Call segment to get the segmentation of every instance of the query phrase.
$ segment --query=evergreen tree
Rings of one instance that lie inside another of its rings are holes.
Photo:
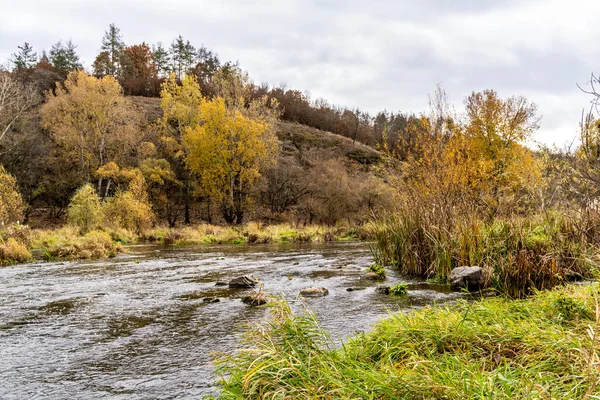
[[[178,79],[182,79],[183,75],[191,71],[196,57],[196,51],[193,45],[188,41],[184,41],[183,37],[180,34],[172,43],[170,49],[173,71],[176,75]]]
[[[17,46],[18,51],[12,55],[13,57],[11,61],[14,65],[15,69],[19,70],[28,69],[34,66],[37,62],[37,53],[33,51],[33,47],[26,41],[22,46]]]
[[[50,51],[50,61],[53,67],[65,74],[73,70],[80,69],[82,68],[79,57],[76,51],[76,47],[70,39],[66,44],[63,45],[62,40],[53,45]]]
[[[171,71],[170,64],[170,57],[169,53],[163,46],[161,42],[158,42],[156,46],[153,46],[154,63],[156,67],[156,70],[159,76],[168,76]]]
[[[125,44],[122,39],[122,36],[118,27],[116,27],[114,23],[111,23],[102,40],[101,52],[107,52],[108,58],[107,74],[110,75],[115,76],[119,73],[123,47],[124,49]]]

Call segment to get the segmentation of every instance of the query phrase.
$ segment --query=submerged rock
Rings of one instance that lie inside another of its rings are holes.
[[[245,275],[232,279],[229,283],[229,287],[232,288],[251,288],[255,286],[259,283],[258,279],[252,275]]]
[[[215,286],[228,286],[228,283],[223,281],[217,281],[215,284]]]
[[[322,288],[316,287],[311,287],[300,290],[300,295],[306,297],[320,297],[328,295],[329,292],[327,288],[321,287]]]
[[[485,288],[487,281],[483,268],[476,266],[461,266],[463,267],[458,267],[452,270],[449,278],[453,289],[458,289],[479,290]]]
[[[390,289],[392,289],[388,286],[379,286],[375,288],[376,293],[387,295],[391,294],[390,293]]]
[[[367,272],[364,276],[363,278],[367,280],[385,280],[385,276],[378,274],[374,272]]]
[[[349,292],[355,291],[367,289],[364,287],[350,287],[345,290]]]
[[[267,297],[262,293],[254,291],[252,291],[242,296],[241,300],[246,304],[253,306],[258,306],[266,304],[268,301]]]
[[[220,300],[219,298],[211,297],[207,297],[202,299],[202,301],[205,303],[215,303],[220,302]]]

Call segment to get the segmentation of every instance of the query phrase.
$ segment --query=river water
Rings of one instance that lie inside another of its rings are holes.
[[[268,313],[265,307],[250,307],[239,301],[243,291],[214,285],[249,272],[261,279],[265,292],[283,296],[295,304],[301,302],[296,295],[303,288],[313,286],[328,287],[330,294],[325,297],[304,300],[317,315],[323,327],[336,339],[341,340],[357,332],[367,330],[390,311],[407,310],[429,304],[449,301],[461,296],[444,286],[408,280],[389,270],[385,285],[392,285],[399,281],[409,283],[409,294],[405,299],[377,294],[374,289],[380,283],[361,280],[364,270],[373,260],[366,243],[334,243],[327,244],[293,245],[212,246],[177,248],[146,246],[130,247],[128,253],[111,260],[37,263],[0,268],[0,399],[194,399],[216,392],[211,353],[234,350],[245,323],[262,319]],[[206,297],[217,297],[221,301],[209,304],[202,301]],[[351,287],[363,290],[346,291]]]

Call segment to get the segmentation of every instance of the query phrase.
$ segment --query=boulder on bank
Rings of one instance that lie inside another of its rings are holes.
[[[229,287],[232,288],[251,288],[255,286],[259,283],[258,279],[252,275],[242,275],[244,276],[237,277],[233,279],[229,282]]]
[[[244,294],[241,299],[244,303],[249,305],[252,306],[258,306],[266,304],[268,301],[267,296],[262,293],[254,291]]]
[[[367,280],[385,280],[385,276],[383,275],[378,274],[374,272],[367,272],[364,276],[363,278]]]
[[[452,288],[455,289],[480,290],[486,287],[488,282],[484,269],[477,266],[462,266],[456,268],[451,271],[449,279],[450,279]]]
[[[328,289],[323,287],[319,288],[320,287],[311,287],[300,290],[300,295],[306,297],[320,297],[328,295]]]

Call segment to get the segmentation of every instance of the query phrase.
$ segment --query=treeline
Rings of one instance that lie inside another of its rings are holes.
[[[152,45],[146,43],[126,45],[119,28],[112,23],[102,39],[100,50],[87,72],[97,77],[111,76],[118,80],[126,95],[154,97],[159,97],[162,83],[173,73],[179,81],[186,75],[194,75],[204,96],[211,97],[216,94],[211,79],[220,68],[233,70],[239,68],[238,64],[230,61],[222,62],[217,54],[202,45],[196,46],[180,35],[167,46],[160,42]],[[415,134],[413,128],[422,125],[421,117],[409,113],[381,111],[374,116],[357,108],[348,108],[332,105],[322,98],[312,99],[309,92],[286,88],[286,86],[272,87],[267,84],[251,84],[248,89],[250,99],[266,98],[269,103],[277,103],[281,111],[281,119],[332,132],[373,147],[386,145],[393,149]],[[39,56],[28,42],[19,47],[10,60],[12,71],[22,82],[32,82],[42,91],[53,90],[55,82],[64,80],[70,71],[83,69],[82,62],[72,41],[57,41],[48,52],[44,51]]]

